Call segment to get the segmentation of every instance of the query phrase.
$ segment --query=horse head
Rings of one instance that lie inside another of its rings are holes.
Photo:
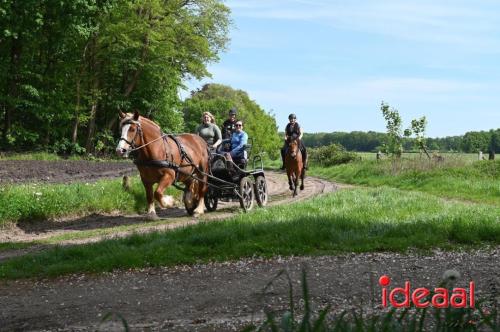
[[[139,114],[136,110],[133,114],[131,113],[123,113],[121,110],[119,113],[120,120],[120,124],[121,136],[119,140],[118,144],[116,148],[116,153],[120,156],[126,158],[129,154],[132,151],[138,146],[142,144],[143,138],[141,124],[139,121]]]
[[[295,160],[299,151],[300,142],[299,142],[298,138],[292,138],[288,139],[288,147],[287,151],[290,156]]]

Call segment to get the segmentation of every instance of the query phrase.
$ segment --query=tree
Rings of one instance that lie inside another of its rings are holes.
[[[200,123],[202,113],[206,111],[210,112],[215,116],[217,124],[221,126],[223,122],[227,117],[228,112],[232,107],[236,107],[238,111],[238,118],[244,122],[245,130],[254,142],[254,148],[260,148],[272,157],[277,157],[279,151],[281,140],[278,134],[276,121],[273,115],[269,112],[265,112],[255,101],[251,100],[247,93],[241,90],[236,90],[228,86],[217,84],[206,84],[199,90],[192,92],[191,97],[186,99],[183,106],[184,121],[187,131],[194,132],[196,128]]]
[[[111,132],[116,126],[117,110],[129,111],[137,109],[159,121],[165,131],[179,131],[183,129],[183,118],[179,106],[178,89],[183,86],[183,80],[189,77],[201,78],[209,75],[207,64],[218,61],[220,52],[225,50],[228,42],[229,10],[220,0],[139,0],[0,0],[0,77],[3,84],[0,88],[0,106],[2,142],[11,142],[3,148],[20,147],[46,147],[62,141],[85,145],[90,151],[94,148],[97,136]]]
[[[420,151],[425,153],[430,160],[431,157],[427,150],[425,134],[426,127],[427,123],[425,116],[418,119],[413,119],[411,122],[411,127],[405,130],[404,135],[409,138],[412,134],[416,136],[414,142],[417,147]]]
[[[381,110],[386,121],[387,134],[386,139],[384,143],[382,148],[384,153],[400,158],[403,152],[403,141],[402,120],[397,109],[392,108],[388,105],[383,102],[381,104]]]
[[[464,152],[471,153],[476,153],[480,151],[487,151],[491,141],[491,133],[483,131],[479,132],[472,131],[466,133],[463,138],[462,144],[463,144],[462,148]]]

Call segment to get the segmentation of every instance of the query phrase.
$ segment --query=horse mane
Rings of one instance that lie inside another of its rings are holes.
[[[141,124],[145,124],[150,125],[160,130],[161,130],[160,126],[153,121],[145,117],[141,116],[139,116],[139,122],[140,120]],[[124,122],[126,121],[133,120],[134,114],[132,113],[126,113],[126,117],[121,120],[120,125]]]

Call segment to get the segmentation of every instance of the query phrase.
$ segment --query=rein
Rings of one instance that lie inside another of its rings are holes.
[[[144,142],[144,139],[141,125],[139,121],[138,121],[128,120],[130,121],[125,121],[122,125],[122,126],[126,124],[135,124],[137,125],[137,129],[136,133],[134,137],[131,141],[129,141],[125,138],[121,137],[119,141],[123,140],[124,141],[128,144],[130,145],[131,149],[128,149],[127,152],[128,153],[134,152],[143,148],[161,139],[163,139],[168,136],[168,134],[164,134],[157,138],[145,144],[136,147],[135,143],[134,142],[138,134],[140,133],[140,137],[142,142]]]

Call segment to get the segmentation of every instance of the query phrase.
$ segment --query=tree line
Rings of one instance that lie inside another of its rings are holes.
[[[3,150],[36,149],[53,149],[57,152],[92,152],[110,145],[116,135],[118,110],[127,111],[139,110],[144,115],[154,117],[165,131],[184,131],[184,114],[178,92],[186,78],[202,78],[208,76],[207,64],[218,61],[220,53],[226,49],[229,40],[230,10],[219,0],[0,0],[0,129],[1,141],[0,146]]]
[[[467,132],[463,135],[438,138],[426,138],[426,144],[429,150],[445,152],[453,152],[476,153],[479,151],[487,152],[492,149],[496,153],[500,153],[500,128],[487,131],[471,131]],[[354,131],[352,132],[312,133],[305,133],[303,139],[306,146],[313,147],[317,147],[326,146],[332,144],[340,144],[345,147],[348,151],[371,152],[375,152],[381,150],[383,145],[387,140],[387,134],[373,131],[364,132],[360,131]],[[418,151],[415,138],[403,138],[402,144],[405,151]]]

